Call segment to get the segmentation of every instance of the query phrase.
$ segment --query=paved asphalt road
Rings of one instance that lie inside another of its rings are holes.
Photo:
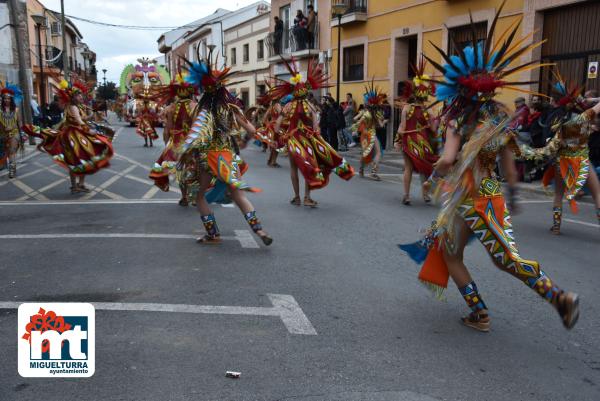
[[[229,314],[96,310],[96,372],[90,379],[25,379],[17,374],[17,316],[15,308],[0,309],[0,400],[377,400],[600,400],[600,292],[599,233],[590,204],[582,204],[579,216],[567,216],[562,237],[548,234],[552,208],[547,198],[524,199],[523,212],[514,218],[515,231],[523,257],[538,259],[546,272],[565,288],[581,293],[581,320],[573,331],[564,330],[555,311],[514,278],[495,269],[478,242],[468,248],[466,259],[492,313],[492,332],[484,335],[461,326],[459,318],[467,309],[452,283],[445,302],[436,301],[417,281],[417,267],[397,249],[396,243],[412,241],[434,216],[437,208],[422,204],[416,195],[412,207],[402,206],[398,170],[384,168],[385,183],[356,178],[347,183],[333,176],[330,186],[313,194],[322,206],[314,210],[288,205],[291,194],[286,161],[281,169],[266,168],[264,154],[253,148],[243,152],[251,167],[246,180],[264,189],[263,193],[250,196],[264,225],[276,240],[270,248],[257,247],[238,209],[215,206],[218,223],[228,240],[217,246],[200,246],[190,237],[203,231],[196,210],[177,206],[178,194],[156,192],[146,176],[163,145],[146,149],[131,127],[122,128],[115,142],[116,155],[110,169],[88,178],[89,185],[97,188],[89,197],[69,195],[66,174],[45,155],[35,152],[19,167],[19,179],[9,183],[3,171],[0,178],[0,302],[73,301],[137,304],[142,303],[229,306]],[[239,380],[224,377],[227,370],[242,372]],[[96,238],[83,238],[75,234],[90,234]]]

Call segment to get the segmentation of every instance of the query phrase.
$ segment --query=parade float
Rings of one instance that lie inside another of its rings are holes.
[[[121,74],[120,79],[119,93],[123,106],[122,115],[124,120],[132,126],[136,123],[137,112],[141,107],[142,100],[136,98],[136,93],[148,92],[151,86],[166,84],[170,83],[170,76],[167,70],[162,66],[158,65],[157,60],[146,58],[141,58],[136,61],[140,64],[130,64],[125,67]],[[151,107],[156,108],[156,104],[152,104]],[[157,114],[160,111],[156,110]]]

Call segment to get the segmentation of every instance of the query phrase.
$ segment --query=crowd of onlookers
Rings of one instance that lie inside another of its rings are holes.
[[[340,103],[335,100],[328,92],[322,99],[319,105],[320,111],[320,130],[321,134],[324,138],[335,150],[344,152],[358,144],[359,140],[357,132],[352,130],[355,116],[363,109],[364,105],[357,106],[351,93],[347,93],[346,100]],[[388,125],[391,114],[391,107],[386,97],[384,102],[383,111],[383,123],[377,125],[376,132],[377,137],[384,150],[387,142],[387,133]]]
[[[293,21],[293,25],[290,30],[290,35],[295,44],[294,51],[309,49],[314,49],[318,47],[316,42],[317,24],[317,14],[312,5],[307,5],[307,15],[304,14],[302,10],[297,10],[297,13]],[[274,18],[275,24],[273,33],[274,37],[273,47],[276,54],[280,54],[283,50],[284,31],[285,29],[283,20],[276,16]]]

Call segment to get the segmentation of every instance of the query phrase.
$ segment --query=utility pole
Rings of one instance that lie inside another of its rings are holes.
[[[62,55],[64,76],[65,80],[69,81],[69,74],[68,53],[66,37],[66,28],[64,8],[64,0],[61,0],[61,16],[62,38],[62,43],[63,51]]]
[[[19,85],[21,88],[24,95],[24,103],[21,109],[24,124],[32,124],[31,95],[31,90],[27,73],[27,67],[25,54],[29,51],[24,46],[28,45],[22,40],[27,32],[26,15],[23,18],[24,24],[23,35],[20,31],[21,25],[19,16],[21,13],[21,8],[20,8],[17,0],[9,0],[11,20],[11,24],[14,29],[14,34],[17,50],[19,70]],[[33,137],[29,137],[29,144],[35,145],[35,141]]]

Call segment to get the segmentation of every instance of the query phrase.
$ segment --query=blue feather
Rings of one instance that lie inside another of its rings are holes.
[[[201,88],[202,84],[202,80],[204,76],[208,74],[208,65],[204,62],[195,62],[188,68],[189,74],[185,77],[185,81],[197,87]]]
[[[566,96],[567,92],[566,88],[562,82],[556,82],[554,85],[555,90],[559,93]]]
[[[486,69],[490,72],[494,69],[494,65],[498,56],[498,51],[494,52],[490,58],[490,59],[486,66]]]
[[[457,94],[457,90],[455,86],[441,84],[436,86],[436,92],[435,94],[438,100],[445,100],[453,98]]]
[[[483,70],[484,66],[483,55],[484,52],[483,43],[484,42],[480,41],[477,46],[478,54],[478,65],[477,67],[479,70]]]
[[[451,56],[450,58],[455,65],[461,70],[462,75],[467,75],[469,71],[466,65],[465,65],[460,57],[453,55],[455,56]]]
[[[429,250],[429,248],[424,245],[423,241],[417,241],[417,242],[406,244],[399,244],[398,247],[408,255],[415,263],[420,264],[424,262],[427,257]]]
[[[472,46],[466,46],[463,51],[464,52],[467,63],[468,71],[472,71],[476,68],[474,50]]]
[[[280,103],[282,106],[287,104],[288,103],[293,100],[293,95],[290,94],[284,97],[280,100]]]
[[[10,90],[14,93],[13,99],[15,103],[15,104],[19,105],[22,102],[23,98],[23,94],[21,90],[17,85],[6,82],[6,84],[5,88],[9,89]]]

